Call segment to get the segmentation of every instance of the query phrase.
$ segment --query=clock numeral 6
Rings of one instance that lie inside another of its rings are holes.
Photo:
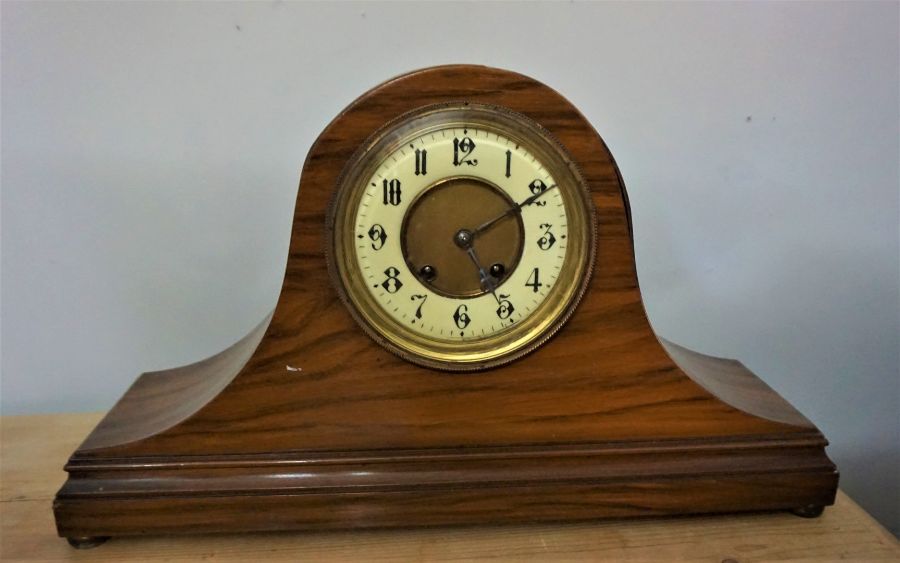
[[[544,229],[544,234],[537,240],[537,244],[540,249],[545,251],[551,248],[555,244],[556,240],[554,234],[549,230],[552,228],[552,224],[544,223],[539,225],[539,228]]]
[[[543,285],[539,280],[539,268],[534,268],[530,276],[526,280],[525,286],[533,288],[533,292],[536,294]]]
[[[393,267],[389,267],[383,272],[387,277],[380,285],[386,292],[393,294],[400,290],[403,284],[398,278],[400,271]]]
[[[390,179],[392,180],[383,179],[383,205],[389,205],[396,206],[401,203],[401,182],[397,179]]]
[[[383,247],[388,237],[385,230],[382,225],[375,223],[372,226],[367,233],[372,242],[371,247],[377,251]]]
[[[504,320],[508,318],[514,313],[515,309],[512,303],[508,299],[510,295],[505,295],[501,294],[500,297],[499,305],[496,311],[497,316],[502,320]]]
[[[454,322],[459,329],[464,329],[471,323],[471,319],[467,313],[467,305],[460,305],[456,310],[453,315]]]
[[[475,149],[476,145],[472,139],[467,136],[461,140],[458,138],[454,138],[454,152],[453,165],[458,166],[465,164],[471,166],[477,166],[478,162],[477,159],[470,158]]]

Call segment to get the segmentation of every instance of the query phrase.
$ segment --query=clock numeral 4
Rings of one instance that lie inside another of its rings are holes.
[[[455,137],[453,142],[454,148],[453,166],[458,166],[465,164],[469,166],[477,166],[479,160],[470,158],[475,149],[476,145],[472,139],[467,136],[462,139],[456,138]]]
[[[545,251],[550,249],[556,242],[556,238],[551,231],[552,225],[547,223],[543,223],[539,225],[539,228],[544,229],[543,235],[537,240],[537,244],[540,249]]]
[[[461,329],[465,329],[470,323],[471,319],[467,313],[468,308],[467,305],[460,305],[453,314],[453,318],[457,328]]]
[[[533,268],[531,275],[527,279],[525,285],[527,287],[531,287],[536,294],[543,285],[539,280],[539,268]]]
[[[386,291],[391,294],[395,293],[403,287],[403,283],[398,278],[400,271],[393,267],[389,267],[383,273],[388,277],[379,285]]]
[[[396,179],[389,180],[385,179],[383,181],[383,204],[386,205],[398,206],[401,202],[401,197],[402,193],[400,180]]]

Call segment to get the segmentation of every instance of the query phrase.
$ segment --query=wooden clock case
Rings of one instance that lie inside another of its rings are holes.
[[[82,547],[104,537],[146,534],[520,522],[781,509],[814,515],[833,502],[839,476],[824,450],[827,442],[816,427],[739,362],[698,354],[655,336],[644,312],[636,276],[627,194],[613,157],[595,130],[573,105],[551,88],[514,72],[461,65],[429,68],[392,79],[361,96],[330,123],[311,148],[302,172],[283,287],[274,311],[240,341],[213,357],[185,367],[143,374],[73,454],[65,468],[70,475],[53,503],[59,535]],[[552,133],[574,158],[590,188],[597,215],[596,264],[584,299],[565,327],[539,350],[506,366],[470,374],[452,374],[419,367],[394,356],[365,335],[340,300],[326,269],[325,217],[337,179],[349,157],[383,124],[415,108],[447,101],[467,101],[504,106],[532,118]]]

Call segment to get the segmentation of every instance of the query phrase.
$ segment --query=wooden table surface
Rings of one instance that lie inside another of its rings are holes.
[[[65,560],[118,561],[192,560],[245,561],[263,557],[267,561],[317,560],[412,561],[500,559],[505,560],[690,560],[731,563],[767,560],[806,559],[814,562],[839,559],[900,561],[900,543],[841,491],[835,504],[818,519],[805,519],[783,513],[611,521],[557,525],[533,525],[304,533],[277,533],[114,539],[91,550],[76,550],[56,536],[51,506],[54,494],[64,481],[63,463],[100,418],[100,414],[0,416],[0,558],[4,560],[50,561]]]

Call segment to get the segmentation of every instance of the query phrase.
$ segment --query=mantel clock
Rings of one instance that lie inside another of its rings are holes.
[[[58,532],[76,546],[90,546],[107,537],[146,534],[520,522],[785,509],[812,516],[834,501],[838,473],[824,452],[826,441],[816,427],[739,362],[708,356],[681,347],[655,335],[645,315],[636,278],[627,194],[613,157],[595,130],[571,103],[546,85],[510,71],[456,64],[425,69],[389,80],[359,97],[327,126],[310,150],[302,171],[283,287],[274,310],[241,340],[215,356],[187,366],[142,375],[68,460],[69,478],[53,502]]]

